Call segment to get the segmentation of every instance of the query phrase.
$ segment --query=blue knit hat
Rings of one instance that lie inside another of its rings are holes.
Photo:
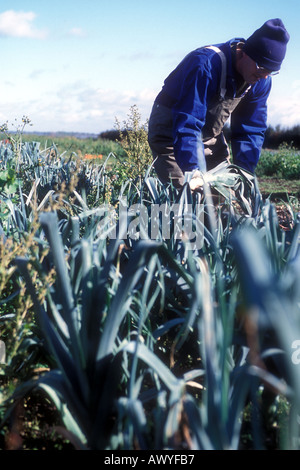
[[[276,71],[280,70],[281,64],[285,56],[287,44],[290,38],[289,35],[280,19],[271,19],[266,22],[247,39],[243,49],[245,53],[261,67],[263,67],[271,71]]]

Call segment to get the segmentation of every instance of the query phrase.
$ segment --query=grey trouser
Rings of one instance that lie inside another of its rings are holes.
[[[159,104],[154,103],[149,120],[148,141],[153,154],[155,170],[160,180],[164,184],[168,183],[171,181],[175,188],[180,188],[183,184],[184,180],[184,176],[175,159],[174,152],[172,128],[173,128],[172,119],[172,113],[171,109]]]

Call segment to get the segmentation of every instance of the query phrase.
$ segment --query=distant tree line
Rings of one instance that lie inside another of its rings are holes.
[[[98,137],[102,139],[104,139],[111,140],[117,142],[115,141],[120,141],[120,134],[119,130],[107,130],[105,131],[100,133]]]
[[[300,149],[300,125],[296,125],[290,128],[283,128],[279,125],[275,126],[276,127],[269,126],[266,131],[264,143],[264,148],[277,149],[281,144],[285,143],[297,149]],[[107,130],[99,134],[99,138],[104,139],[112,140],[116,142],[120,140],[120,134],[118,130]],[[230,141],[230,130],[229,126],[225,126],[224,133],[226,138]]]
[[[286,143],[291,146],[297,149],[300,149],[300,125],[297,125],[291,128],[282,128],[279,124],[275,128],[271,126],[268,127],[266,133],[265,137],[264,146],[266,148],[274,149],[278,148],[281,144]]]
[[[290,128],[284,128],[279,125],[275,126],[276,127],[268,126],[266,131],[263,148],[272,149],[278,149],[282,144],[286,144],[296,149],[300,149],[300,125],[296,125]],[[230,141],[230,129],[227,125],[224,132],[226,138]]]

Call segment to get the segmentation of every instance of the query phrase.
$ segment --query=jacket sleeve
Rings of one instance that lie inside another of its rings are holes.
[[[185,77],[177,101],[172,110],[173,114],[173,128],[174,150],[176,160],[183,172],[198,169],[202,171],[206,171],[206,164],[202,139],[202,129],[205,123],[207,104],[213,91],[210,70],[203,67],[193,67]]]
[[[231,119],[231,139],[233,163],[247,170],[253,174],[259,159],[267,127],[267,101],[271,88],[271,76],[266,79],[262,79],[258,81],[241,101],[232,114]]]

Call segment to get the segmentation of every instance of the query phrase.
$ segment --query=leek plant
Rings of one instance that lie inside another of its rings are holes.
[[[115,192],[106,170],[106,162],[99,167],[85,162],[79,165],[70,158],[62,158],[55,152],[40,152],[38,147],[23,147],[24,174],[33,187],[21,187],[15,200],[4,194],[2,200],[6,210],[1,229],[4,237],[20,245],[31,238],[31,248],[17,253],[10,260],[18,283],[24,282],[33,304],[36,336],[35,350],[49,359],[49,371],[38,377],[24,381],[10,398],[14,400],[41,388],[54,402],[75,447],[87,449],[238,449],[240,445],[244,410],[249,403],[262,415],[259,405],[260,393],[273,399],[283,395],[291,405],[290,428],[283,442],[284,448],[298,448],[299,372],[291,357],[299,336],[299,223],[296,217],[291,231],[286,233],[279,229],[274,206],[261,198],[256,179],[234,166],[220,168],[205,175],[202,193],[192,194],[187,181],[182,190],[164,186],[148,171],[143,179],[125,179]],[[264,448],[264,436],[260,421],[253,420],[253,448]],[[193,244],[184,229],[183,218],[201,239],[201,244]],[[121,216],[125,203],[126,217]],[[155,204],[161,210],[153,213]],[[171,214],[176,206],[176,217]]]
[[[177,379],[155,355],[150,331],[146,332],[146,339],[142,340],[149,310],[161,293],[157,286],[148,298],[153,282],[153,272],[157,262],[154,258],[160,254],[168,265],[191,284],[191,279],[162,244],[150,241],[139,243],[122,276],[113,261],[118,257],[120,241],[116,240],[106,251],[105,240],[98,244],[90,240],[72,238],[71,255],[66,263],[64,248],[55,213],[41,214],[41,225],[49,244],[49,255],[56,271],[56,281],[47,295],[45,304],[39,301],[28,268],[28,260],[19,257],[16,262],[31,294],[41,329],[44,333],[49,352],[55,360],[57,366],[33,385],[43,388],[62,411],[65,424],[80,443],[90,449],[101,449],[114,446],[127,448],[133,441],[119,442],[117,431],[109,433],[114,421],[123,420],[125,413],[134,429],[140,448],[147,448],[149,437],[145,436],[145,414],[139,392],[144,374],[136,364],[141,360],[150,371],[150,375],[157,376],[164,387],[155,379],[157,391],[151,392],[154,397],[162,394],[162,389],[166,387],[171,395],[172,406],[179,402],[184,390],[184,380]],[[150,269],[141,289],[141,298],[138,302],[134,299],[146,269]],[[126,329],[125,316],[128,322],[137,324],[133,330]],[[132,366],[128,364],[129,359],[124,360],[124,354],[132,356]],[[163,447],[166,436],[162,435],[158,443]]]

